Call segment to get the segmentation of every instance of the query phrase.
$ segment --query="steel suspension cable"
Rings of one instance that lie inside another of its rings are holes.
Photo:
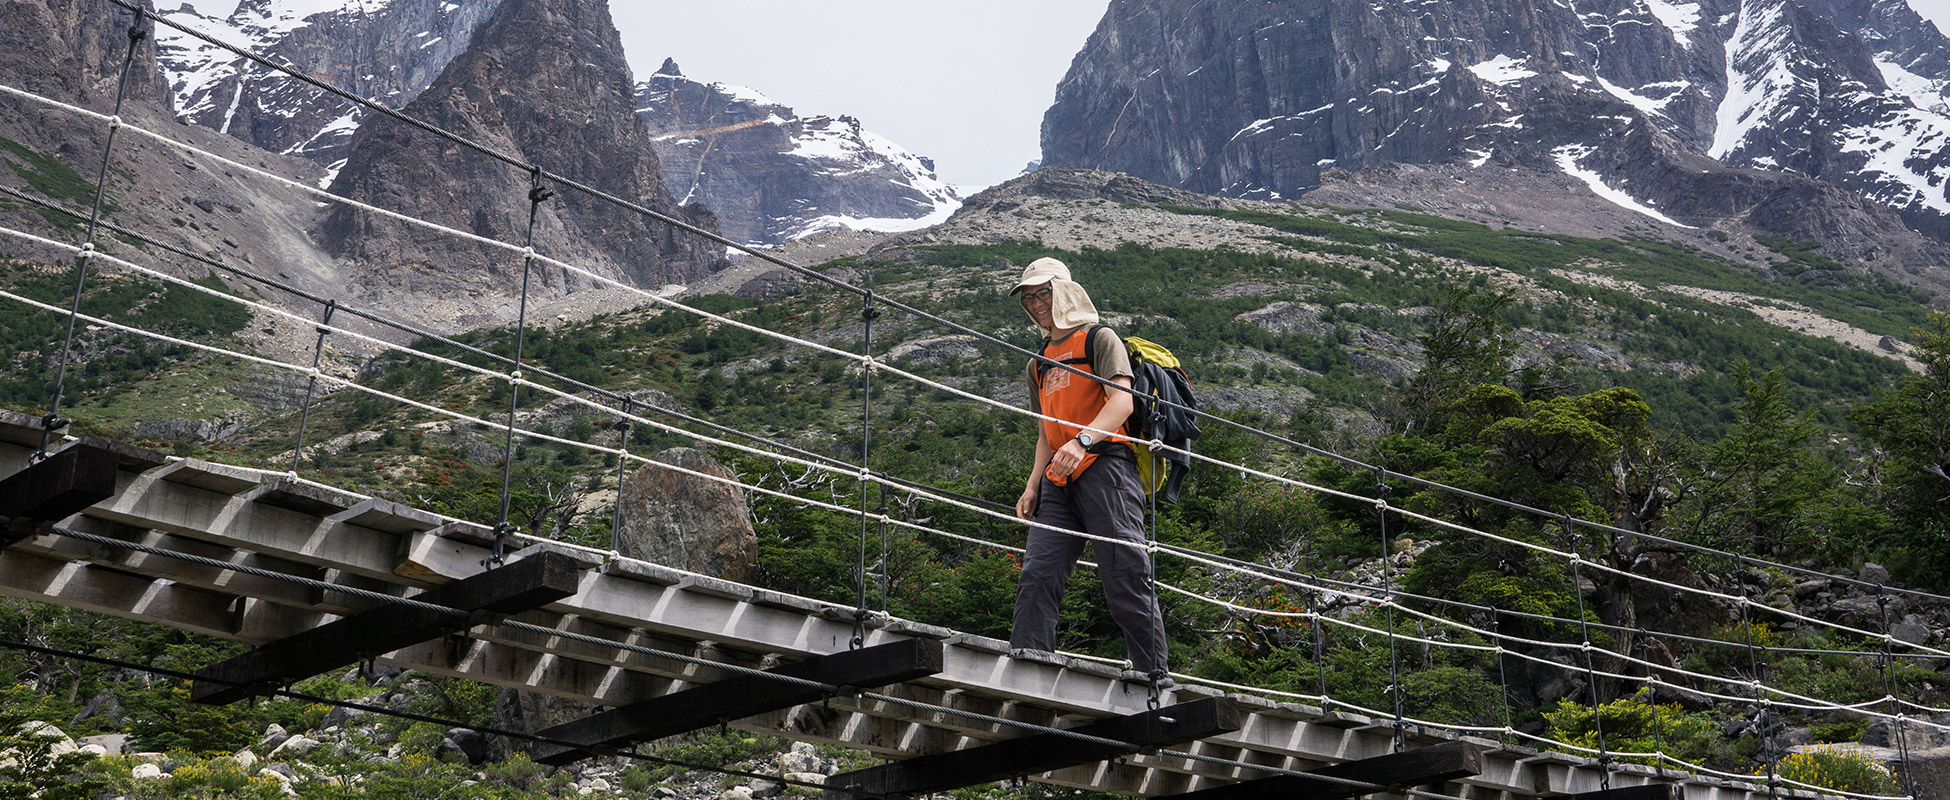
[[[290,68],[272,62],[166,19],[158,19],[161,23],[171,26],[270,68],[388,116],[509,164],[547,177],[565,186],[586,192],[597,198],[648,216],[676,227],[750,253],[760,258],[858,294],[867,291],[824,275],[741,245],[625,200],[611,196],[565,177],[556,175],[509,155],[488,148],[380,105],[330,86]],[[1377,469],[1357,460],[1273,434],[1251,426],[1167,401],[1157,401],[1164,405],[1235,428],[1251,435],[1335,460],[1344,465],[1360,469]],[[1556,518],[1557,514],[1526,505],[1469,491],[1414,476],[1384,472],[1385,475],[1430,488],[1434,488],[1546,518]],[[972,329],[890,299],[883,299],[886,305],[996,344],[1009,350],[1041,360],[1040,355],[986,333]],[[1575,520],[1579,525],[1618,534],[1634,535],[1699,552],[1720,552],[1697,545],[1583,520]],[[566,264],[561,265],[595,280],[612,283],[660,301],[667,301],[643,290]],[[1843,578],[1789,565],[1766,562],[1770,565],[1802,573],[1839,579]],[[1066,365],[1051,362],[1051,366],[1103,383],[1104,379],[1088,374]],[[335,196],[326,195],[339,202],[349,203],[397,217],[411,219]],[[499,242],[444,228],[448,232],[486,243],[505,246]],[[1950,598],[1912,590],[1901,590],[1909,594],[1946,600]],[[0,87],[13,93],[53,102],[7,87]],[[110,0],[120,6],[135,8],[126,0]],[[938,387],[976,399],[964,392],[947,387]],[[894,369],[896,374],[912,378],[919,377]],[[261,174],[267,174],[238,163],[241,168]],[[164,137],[156,137],[160,141],[183,146]],[[312,188],[287,181],[310,192]],[[1119,385],[1118,391],[1131,391]],[[1187,451],[1188,456],[1203,458]],[[64,104],[53,104],[69,108]]]
[[[490,424],[482,420],[446,410],[428,406],[391,395],[361,387],[354,383],[344,382],[347,386],[380,396],[388,397],[403,402],[407,402],[419,407],[432,411],[479,424]],[[132,329],[102,320],[96,320],[90,317],[90,321],[95,323],[134,331],[189,347],[207,350],[214,352],[227,352],[193,342],[176,340],[136,329]],[[544,436],[537,434],[530,434],[534,437],[576,446],[591,447],[583,443],[572,442],[554,437]],[[271,365],[289,368],[289,365],[234,353],[230,353],[230,355],[241,357]],[[679,471],[709,480],[724,480],[711,475],[700,473],[693,473],[680,469]],[[33,305],[44,305],[17,296],[7,295],[12,298]],[[966,539],[966,537],[960,537],[956,535],[938,531],[932,531],[941,535]],[[747,487],[758,491],[776,494],[770,490],[766,490],[761,487]],[[796,502],[804,503],[809,502],[803,498],[791,498]],[[983,542],[979,540],[969,540],[976,543],[995,546],[991,543]],[[914,527],[918,529],[927,530],[918,526],[907,524],[908,527]],[[1711,676],[1695,676],[1705,678],[1719,680]],[[1832,704],[1823,707],[1842,708]],[[667,469],[672,468],[667,465],[659,465]],[[49,310],[53,310],[50,306]]]
[[[488,560],[489,566],[497,566],[504,562],[506,537],[513,528],[509,520],[511,505],[511,480],[515,451],[513,441],[522,383],[522,366],[527,328],[527,313],[535,252],[533,246],[534,234],[541,205],[554,194],[544,186],[540,170],[535,170],[527,194],[529,206],[522,258],[522,277],[513,365],[507,376],[509,392],[507,431],[504,440],[501,480],[499,494],[499,518],[495,526],[492,552]]]
[[[138,6],[127,32],[128,41],[118,79],[112,113],[109,118],[82,247],[75,257],[73,291],[66,331],[57,359],[56,375],[47,410],[42,419],[42,433],[39,447],[30,457],[30,463],[49,457],[48,448],[54,434],[70,423],[61,416],[61,407],[76,328],[76,320],[82,300],[88,265],[97,251],[96,240],[117,133],[122,124],[120,116],[127,94],[127,88],[138,47],[148,36],[141,24],[148,15],[146,9]]]

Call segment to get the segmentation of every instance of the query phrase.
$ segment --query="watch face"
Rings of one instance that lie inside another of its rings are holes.
[[[1093,443],[1093,438],[1088,432],[1078,434],[1077,439],[1084,447],[1089,448]]]

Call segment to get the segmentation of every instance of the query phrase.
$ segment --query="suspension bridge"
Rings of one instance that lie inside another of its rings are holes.
[[[250,652],[191,675],[197,701],[219,703],[286,691],[291,682],[365,660],[598,704],[607,710],[529,736],[538,761],[555,765],[718,724],[864,750],[887,762],[816,784],[833,797],[900,797],[1013,778],[1133,795],[1214,798],[1377,796],[1464,800],[1569,796],[1597,800],[1817,797],[1823,793],[1777,775],[1725,774],[1657,752],[1637,753],[1551,741],[1504,725],[1471,727],[1416,719],[1412,708],[1367,709],[1328,697],[1267,691],[1178,675],[1179,685],[1156,693],[1114,664],[1068,654],[1012,653],[1006,643],[870,610],[863,563],[859,603],[840,606],[522,534],[507,523],[506,483],[515,437],[584,449],[860,518],[862,542],[875,522],[990,547],[997,543],[900,519],[867,507],[852,508],[652,461],[629,451],[518,428],[513,397],[506,420],[485,420],[319,371],[328,335],[440,363],[658,430],[897,490],[937,503],[1007,520],[1008,512],[872,470],[870,438],[861,463],[844,462],[556,376],[525,361],[486,352],[101,220],[99,182],[95,208],[79,211],[3,186],[8,197],[88,222],[80,245],[0,227],[0,237],[74,255],[77,303],[65,309],[1,290],[0,299],[46,310],[50,332],[81,322],[307,376],[306,416],[320,383],[505,433],[502,520],[492,525],[451,518],[303,478],[304,422],[288,470],[273,471],[166,456],[123,443],[64,435],[59,378],[45,416],[0,415],[0,593],[249,643]],[[1320,612],[1270,612],[1167,586],[1160,587],[1241,614],[1298,617],[1416,646],[1457,648],[1633,685],[1685,681],[1690,692],[1734,703],[1850,714],[1894,723],[1898,740],[1937,710],[1902,700],[1899,685],[1875,703],[1846,705],[1767,685],[1757,655],[1747,675],[1699,674],[1594,647],[1588,620],[1550,620],[1581,632],[1577,642],[1524,640],[1413,606],[1390,584],[1350,587],[1153,542],[1153,553],[1320,595],[1354,596],[1389,615],[1389,630],[1367,629]],[[320,337],[309,367],[81,315],[78,303],[88,270],[114,268],[242,303],[257,313],[316,327]],[[402,220],[433,236],[453,236],[500,248],[528,268],[544,265],[615,283],[522,243],[497,241],[330,194],[105,115],[1,84],[0,94],[102,123],[108,133],[98,174],[108,173],[117,134],[137,135],[319,199]],[[531,174],[531,214],[553,187],[589,194],[730,247],[722,237],[625,202],[186,29],[245,58]],[[98,249],[101,231],[321,306],[316,320]],[[1186,452],[1211,466],[1375,505],[1385,541],[1389,520],[1410,520],[1563,558],[1573,572],[1608,571],[1625,580],[1658,582],[1538,544],[1519,542],[1389,504],[1385,490],[1366,498]],[[880,373],[996,407],[1008,406],[891,366],[875,357],[871,312],[861,353],[842,351],[619,284],[659,306],[859,362],[865,382]],[[1897,646],[1887,630],[1856,629],[1696,588],[1661,584],[1668,589],[1837,631],[1879,646],[1885,665]],[[1031,355],[921,310],[757,252],[752,254],[861,298],[865,310],[892,309]],[[1378,479],[1416,482],[1554,521],[1559,515],[1397,474],[1209,415],[1204,418],[1377,473]],[[473,354],[498,368],[440,356],[331,323],[336,311]],[[1398,633],[1396,615],[1482,638],[1481,646]],[[1908,645],[1904,658],[1949,658],[1950,651]],[[124,80],[146,19],[136,13]],[[1601,523],[1563,518],[1565,526],[1611,530]],[[861,427],[871,431],[870,382]]]

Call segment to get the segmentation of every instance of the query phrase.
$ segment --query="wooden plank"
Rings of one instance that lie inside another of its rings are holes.
[[[539,743],[530,752],[535,762],[559,767],[594,754],[592,750],[646,741],[819,700],[828,695],[818,688],[750,675],[737,676],[624,706],[540,731],[540,737],[576,743],[579,747]],[[876,688],[938,673],[943,667],[943,648],[938,641],[908,639],[857,650],[843,651],[767,670],[773,674],[844,687]]]
[[[198,671],[191,698],[198,703],[221,704],[265,693],[268,687],[319,673],[470,627],[469,617],[406,606],[377,608],[312,629]],[[414,599],[459,610],[510,613],[529,609],[575,594],[581,578],[575,561],[555,554],[541,554],[424,593]]]
[[[1173,745],[1239,729],[1241,722],[1237,706],[1226,698],[1207,698],[1132,715],[1102,720],[1071,729],[1071,733],[1115,740],[1111,743],[1084,741],[1057,733],[1033,734],[973,748],[912,759],[832,776],[827,781],[827,797],[833,800],[927,794],[1114,758],[1144,749]]]
[[[0,546],[10,544],[30,534],[39,525],[61,520],[115,495],[118,457],[107,449],[81,444],[73,446],[0,480]]]
[[[1482,750],[1474,745],[1457,741],[1400,753],[1347,762],[1307,771],[1311,775],[1360,782],[1354,785],[1298,775],[1279,775],[1171,796],[1170,800],[1335,800],[1375,793],[1377,787],[1410,787],[1442,782],[1478,774],[1481,770]]]
[[[1681,785],[1659,783],[1590,792],[1573,795],[1569,800],[1684,800],[1684,789]]]

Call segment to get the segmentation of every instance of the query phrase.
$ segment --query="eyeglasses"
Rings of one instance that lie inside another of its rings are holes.
[[[1053,289],[1046,288],[1039,290],[1025,291],[1020,296],[1020,301],[1023,306],[1027,307],[1033,304],[1049,304],[1053,297]]]

